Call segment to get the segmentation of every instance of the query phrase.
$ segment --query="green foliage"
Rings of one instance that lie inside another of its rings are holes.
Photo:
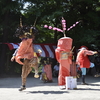
[[[36,22],[36,27],[38,28],[39,32],[40,33],[35,42],[37,43],[39,42],[44,43],[57,42],[58,39],[63,36],[62,33],[56,32],[52,30],[44,29],[43,25],[44,26],[46,24],[50,26],[61,28],[62,28],[61,23],[61,17],[63,16],[65,19],[67,23],[67,29],[77,21],[82,20],[81,24],[72,29],[68,32],[66,32],[66,35],[71,37],[73,38],[75,42],[74,44],[78,46],[85,43],[86,41],[91,44],[92,42],[96,40],[94,39],[99,36],[98,35],[92,38],[92,36],[91,34],[87,34],[89,29],[89,31],[91,30],[96,33],[99,32],[100,28],[99,30],[100,23],[99,10],[100,6],[99,5],[99,0],[60,0],[48,0],[50,1],[44,0],[5,0],[1,0],[0,5],[0,13],[1,17],[0,20],[1,23],[0,28],[0,39],[1,37],[2,39],[4,26],[5,26],[8,31],[7,42],[12,42],[16,41],[16,43],[18,39],[13,37],[15,29],[19,24],[20,13],[21,14],[22,12],[22,20],[23,24],[34,25],[35,20]],[[83,39],[79,40],[81,41],[77,43],[76,40],[78,40],[78,37],[81,37],[81,35]],[[22,8],[25,3],[26,2],[28,4],[26,8]],[[7,18],[7,20],[4,19]],[[9,22],[6,21],[9,20]],[[9,2],[7,3],[4,2]],[[37,17],[37,22],[36,20]],[[76,34],[77,31],[77,36]],[[8,16],[7,14],[8,12]],[[91,41],[90,39],[91,37]],[[84,40],[85,38],[85,42]],[[7,36],[7,33],[6,34]]]
[[[21,41],[18,38],[14,37],[16,27],[18,27],[20,22],[20,16],[22,16],[22,21],[23,25],[27,24],[28,25],[35,25],[38,29],[40,34],[36,38],[34,42],[35,43],[57,43],[58,39],[64,36],[63,35],[63,34],[59,32],[47,29],[46,30],[43,26],[46,24],[49,26],[57,27],[61,29],[62,29],[61,23],[61,19],[63,16],[66,21],[67,28],[68,28],[74,24],[77,21],[81,20],[81,22],[75,27],[69,31],[66,31],[66,36],[71,37],[73,40],[73,45],[77,48],[78,48],[82,45],[85,45],[89,47],[95,47],[98,49],[100,49],[100,45],[99,47],[100,41],[100,0],[0,0],[0,42],[14,42],[16,43]],[[28,4],[26,8],[24,8],[24,4],[28,3],[26,4]]]
[[[36,26],[39,30],[40,34],[38,40],[37,38],[36,42],[40,42],[42,43],[46,42],[50,43],[51,41],[54,42],[55,42],[55,38],[57,43],[57,39],[63,36],[62,33],[56,32],[51,30],[45,29],[43,27],[45,24],[50,25],[54,27],[62,28],[61,23],[61,17],[63,16],[67,22],[67,28],[74,24],[76,21],[81,20],[83,20],[82,21],[81,25],[78,25],[74,28],[69,31],[71,32],[66,32],[67,34],[67,36],[71,36],[74,40],[74,42],[77,38],[75,33],[77,32],[78,37],[81,37],[81,35],[83,39],[80,40],[80,43],[74,45],[81,45],[82,43],[84,44],[86,40],[89,43],[93,43],[93,42],[98,35],[92,38],[92,36],[91,34],[87,35],[89,29],[89,31],[91,30],[96,33],[97,30],[99,32],[100,21],[99,12],[99,0],[59,0],[48,0],[50,1],[44,0],[5,0],[1,0],[0,5],[1,5],[0,8],[1,13],[0,14],[1,15],[0,22],[1,22],[0,29],[0,36],[2,39],[3,33],[4,25],[8,31],[9,36],[7,36],[7,40],[5,40],[9,42],[11,41],[12,43],[15,39],[16,41],[18,40],[14,38],[14,40],[13,39],[14,32],[15,28],[19,25],[19,20],[21,12],[22,14],[22,20],[23,24],[34,25],[34,23],[37,17]],[[25,3],[26,1],[28,5],[26,8],[22,8]],[[8,22],[6,22],[5,18],[8,18],[6,19],[10,21]],[[7,14],[8,12],[8,16]],[[84,32],[84,36],[83,34]],[[90,39],[91,37],[91,41]],[[75,43],[77,43],[76,41]],[[5,3],[6,2],[8,3]],[[88,36],[85,36],[86,35]],[[85,41],[84,40],[85,38]]]

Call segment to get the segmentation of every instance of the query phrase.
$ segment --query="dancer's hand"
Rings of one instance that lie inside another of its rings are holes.
[[[97,54],[99,52],[95,51],[94,50],[94,54]]]
[[[41,56],[42,52],[42,51],[39,49],[38,51]]]
[[[14,55],[11,59],[11,61],[14,61],[15,57]]]

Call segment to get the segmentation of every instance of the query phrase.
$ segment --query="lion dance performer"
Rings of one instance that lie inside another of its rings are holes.
[[[72,59],[72,54],[71,50],[72,46],[72,42],[73,40],[69,37],[63,37],[59,39],[58,42],[57,47],[55,51],[56,55],[56,58],[60,65],[59,69],[58,84],[60,87],[60,89],[64,89],[65,87],[65,78],[66,76],[70,76],[70,65],[72,64],[72,60],[71,57]]]
[[[31,71],[33,66],[35,70],[35,74],[34,77],[37,78],[39,77],[38,72],[38,60],[37,56],[34,56],[33,41],[34,38],[37,33],[38,35],[38,31],[35,27],[23,26],[18,28],[17,28],[16,32],[16,36],[17,36],[22,40],[20,44],[18,49],[17,49],[13,55],[13,57],[11,59],[12,62],[15,58],[15,60],[16,62],[22,65],[22,76],[21,74],[22,80],[22,85],[20,89],[18,90],[21,91],[26,89],[26,79],[28,75]],[[41,51],[39,48],[38,53],[41,53]],[[21,59],[25,60],[22,62]]]

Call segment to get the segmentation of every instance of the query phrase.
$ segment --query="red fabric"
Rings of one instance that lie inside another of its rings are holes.
[[[70,70],[71,74],[70,72],[71,76],[76,76],[77,74],[76,67],[76,63],[74,62],[73,61],[70,67]]]
[[[62,51],[70,50],[72,47],[72,39],[68,37],[64,37],[58,40],[57,49],[61,50]]]
[[[89,49],[85,46],[81,46],[80,49],[84,47],[85,48],[88,50]]]
[[[12,50],[18,48],[19,44],[20,43],[5,43],[3,44],[7,44],[10,50]]]
[[[7,44],[10,50],[12,50],[13,49],[13,45],[8,43],[5,43],[3,44]]]
[[[60,38],[58,41],[57,49],[55,50],[56,56],[57,61],[60,63],[59,73],[58,80],[58,85],[65,85],[65,78],[66,76],[70,76],[70,64],[72,63],[70,57],[68,56],[67,58],[63,59],[62,56],[63,53],[69,53],[72,47],[72,39],[68,37],[62,37],[64,38]]]
[[[49,57],[49,54],[47,50],[44,45],[41,45],[41,46],[45,52],[46,53],[46,57]]]
[[[70,76],[70,68],[71,60],[69,59],[65,59],[67,60],[61,60],[60,65],[59,73],[58,80],[58,85],[65,85],[66,81],[65,83],[65,78],[66,76]]]
[[[54,58],[56,58],[55,55],[55,50],[52,45],[49,45],[49,46],[51,50],[54,54]]]
[[[47,63],[44,67],[44,72],[46,73],[48,80],[52,80],[52,71],[51,64],[47,65]]]
[[[41,56],[44,57],[48,57],[55,58],[55,54],[56,44],[44,44],[38,43],[40,44],[36,43],[35,42],[34,47],[35,47],[41,50],[42,52]],[[3,44],[7,44],[10,50],[17,49],[19,47],[19,43],[5,43]],[[39,54],[39,56],[40,56],[40,55]]]
[[[87,55],[93,55],[93,51],[86,50],[83,50],[79,51],[79,52],[77,56],[77,60],[76,61],[78,65],[79,63],[80,67],[81,68],[90,68],[90,62]]]
[[[22,40],[22,41],[19,46],[18,51],[16,55],[16,59],[15,57],[16,62],[18,62],[18,63],[23,65],[23,62],[20,61],[20,59],[27,58],[28,59],[32,59],[34,57],[34,53],[33,48],[32,39],[28,39],[26,40]]]

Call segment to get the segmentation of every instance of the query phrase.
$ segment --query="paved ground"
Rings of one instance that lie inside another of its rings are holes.
[[[0,100],[100,100],[100,76],[99,78],[95,78],[91,76],[87,76],[86,79],[86,81],[90,84],[88,85],[81,85],[81,79],[78,80],[77,85],[77,90],[60,90],[57,84],[57,78],[53,78],[54,83],[44,83],[38,79],[36,79],[32,77],[28,77],[27,80],[27,89],[21,92],[19,91],[18,90],[21,84],[21,78],[19,77],[12,77],[0,78]]]

